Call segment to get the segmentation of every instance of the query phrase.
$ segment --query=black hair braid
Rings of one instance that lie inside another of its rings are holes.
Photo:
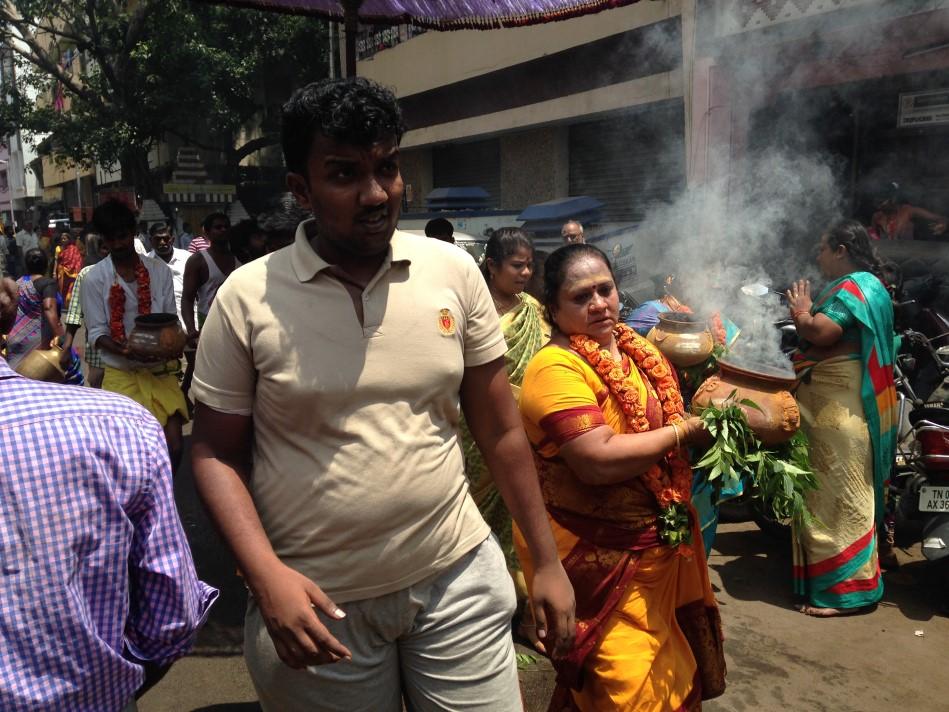
[[[845,247],[850,258],[860,270],[869,272],[875,275],[883,281],[885,277],[883,263],[876,251],[873,247],[868,234],[864,226],[856,220],[848,219],[836,223],[827,233],[827,242],[829,247],[836,249],[841,246]]]

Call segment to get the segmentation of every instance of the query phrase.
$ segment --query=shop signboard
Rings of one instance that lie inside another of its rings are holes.
[[[932,91],[905,93],[899,94],[899,103],[898,128],[908,128],[922,126],[949,124],[949,89]]]

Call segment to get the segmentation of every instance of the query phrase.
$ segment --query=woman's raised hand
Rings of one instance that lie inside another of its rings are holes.
[[[809,313],[812,306],[809,280],[802,279],[793,283],[786,293],[790,313],[793,319],[800,313]]]

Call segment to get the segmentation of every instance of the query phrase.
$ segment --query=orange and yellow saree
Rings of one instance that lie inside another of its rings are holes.
[[[569,657],[554,662],[559,681],[549,710],[593,712],[632,710],[647,712],[701,709],[701,701],[723,692],[725,671],[719,615],[708,578],[704,550],[695,515],[691,510],[692,541],[684,554],[660,543],[656,526],[658,503],[639,477],[616,485],[594,486],[583,483],[558,455],[561,445],[603,424],[620,433],[626,432],[626,420],[619,404],[595,371],[578,354],[556,346],[547,346],[532,359],[523,378],[520,406],[527,433],[535,452],[543,495],[561,559],[574,586],[577,599],[577,641]],[[624,359],[624,370],[639,392],[652,428],[663,423],[657,394],[635,365]],[[528,582],[534,569],[524,538],[515,530],[515,542]]]

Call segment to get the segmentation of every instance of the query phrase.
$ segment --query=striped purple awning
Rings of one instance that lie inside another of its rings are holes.
[[[472,29],[489,29],[520,26],[560,20],[633,4],[639,0],[363,0],[358,7],[358,22],[366,24],[409,24],[439,30]],[[260,9],[321,16],[342,22],[345,18],[344,3],[336,0],[211,0],[233,5]]]

